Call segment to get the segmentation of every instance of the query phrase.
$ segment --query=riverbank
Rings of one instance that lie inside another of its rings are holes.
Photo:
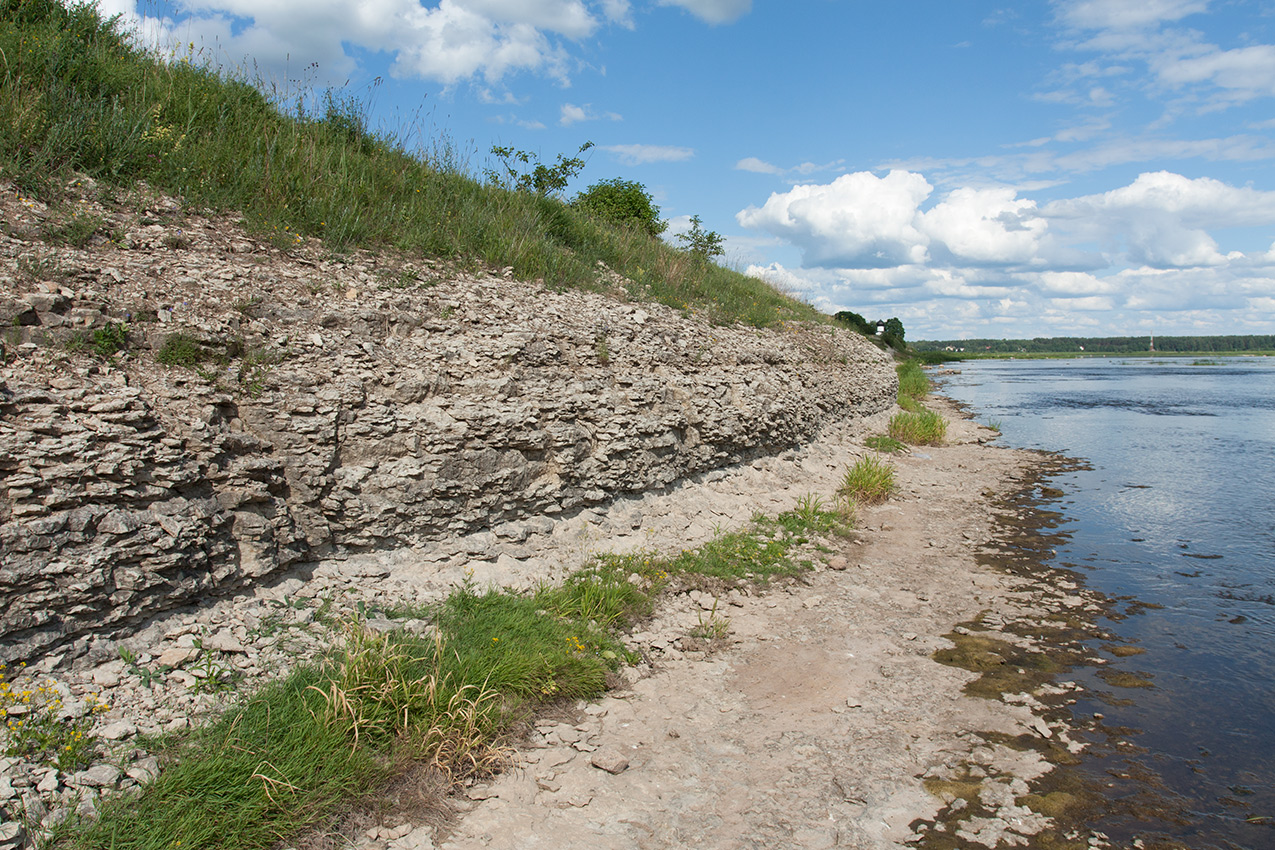
[[[1025,843],[1029,834],[1057,832],[1061,846],[1089,846],[1089,835],[1058,833],[1045,811],[1061,814],[1058,797],[1033,799],[1031,783],[1081,747],[1050,707],[1066,701],[1070,686],[1047,682],[1060,668],[1020,623],[1054,621],[1050,640],[1061,645],[1062,631],[1100,611],[1100,602],[1066,581],[1049,586],[989,565],[1025,527],[1022,511],[1000,499],[1033,484],[1040,455],[984,445],[995,435],[938,398],[932,401],[951,421],[948,443],[893,458],[900,489],[885,505],[861,508],[854,537],[812,541],[799,555],[814,567],[798,580],[757,593],[675,594],[626,641],[642,658],[600,703],[569,706],[539,721],[502,775],[445,795],[433,776],[409,776],[377,804],[297,846],[383,848],[536,847],[549,839],[558,847],[772,846],[945,847]],[[832,431],[803,450],[712,473],[682,487],[588,511],[523,537],[524,557],[481,558],[476,538],[432,550],[333,560],[217,606],[168,618],[120,645],[126,653],[65,677],[61,684],[72,703],[111,705],[93,728],[114,745],[115,758],[73,777],[47,773],[18,778],[15,796],[31,799],[33,787],[49,788],[46,818],[74,806],[86,812],[96,795],[147,782],[157,764],[136,742],[137,734],[179,729],[228,700],[210,661],[237,676],[273,675],[331,642],[323,624],[342,612],[436,599],[468,577],[480,585],[524,586],[571,571],[598,551],[679,551],[746,522],[756,513],[775,515],[810,493],[828,500],[869,434],[884,430],[883,416]],[[1020,674],[991,679],[964,668],[1002,670],[1009,662]],[[699,638],[707,621],[729,624],[713,641]]]
[[[601,703],[538,726],[515,769],[469,791],[460,808],[473,809],[427,841],[411,836],[387,844],[395,848],[539,847],[551,839],[555,847],[862,847],[964,847],[1027,844],[1030,836],[1047,831],[1054,846],[1099,846],[1103,839],[1060,826],[1041,810],[1063,815],[1060,798],[1032,798],[1032,783],[1083,748],[1051,706],[1064,704],[1072,685],[1048,681],[1063,664],[1041,664],[1047,646],[1014,631],[1025,620],[1086,620],[1100,613],[1101,603],[1072,582],[1043,586],[1032,577],[990,567],[988,561],[1023,531],[1025,512],[999,499],[1034,483],[1040,455],[984,445],[994,433],[965,418],[945,399],[932,401],[951,421],[948,443],[895,458],[900,492],[883,506],[861,508],[856,540],[833,545],[806,579],[753,598],[732,599],[728,645],[710,654],[680,651],[678,640],[704,616],[703,601],[675,597],[632,641],[653,663]],[[791,468],[789,490],[828,493],[837,475],[862,449],[823,440]],[[993,682],[965,668],[935,663],[934,653],[951,665],[1028,664]],[[615,775],[604,768],[623,761],[628,767]],[[1050,638],[1067,644],[1057,627]],[[755,497],[775,499],[760,487]]]

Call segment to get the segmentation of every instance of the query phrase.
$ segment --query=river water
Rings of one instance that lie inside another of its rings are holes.
[[[1255,850],[1275,849],[1275,358],[1214,358],[1196,361],[1183,358],[969,361],[953,365],[960,373],[938,378],[946,395],[970,405],[978,420],[1001,427],[1003,443],[1055,452],[1085,461],[1090,468],[1063,473],[1051,483],[1065,493],[1056,508],[1064,514],[1063,536],[1052,565],[1079,571],[1094,589],[1150,604],[1132,616],[1105,621],[1100,625],[1145,653],[1124,657],[1102,650],[1110,669],[1148,679],[1152,687],[1118,688],[1086,671],[1076,677],[1096,694],[1073,707],[1078,714],[1102,713],[1106,726],[1130,727],[1129,745],[1091,756],[1081,768],[1131,810],[1112,814],[1097,826],[1126,847],[1139,837],[1148,845]],[[1161,803],[1144,804],[1149,790]]]

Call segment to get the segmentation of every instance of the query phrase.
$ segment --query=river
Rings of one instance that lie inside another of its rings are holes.
[[[969,405],[979,420],[1001,428],[1003,443],[1046,450],[1085,461],[1088,468],[1060,474],[1052,484],[1062,490],[1063,538],[1052,564],[1080,572],[1096,590],[1149,604],[1135,615],[1100,623],[1142,654],[1120,657],[1105,643],[1106,668],[1145,679],[1152,687],[1118,688],[1086,671],[1077,678],[1094,694],[1074,706],[1076,713],[1101,714],[1107,727],[1130,727],[1129,745],[1091,756],[1081,768],[1127,803],[1098,826],[1125,847],[1140,838],[1148,846],[1266,850],[1275,846],[1275,358],[1239,357],[964,361],[938,380],[947,396]],[[1143,805],[1150,791],[1160,803]]]

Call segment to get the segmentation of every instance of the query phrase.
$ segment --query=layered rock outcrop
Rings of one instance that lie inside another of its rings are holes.
[[[894,402],[895,378],[888,357],[853,332],[792,322],[770,329],[715,326],[693,312],[581,291],[559,292],[494,273],[468,274],[388,255],[325,258],[320,246],[300,243],[287,250],[251,239],[230,223],[184,214],[162,199],[131,213],[113,212],[116,240],[77,249],[37,241],[44,208],[7,194],[6,211],[16,223],[0,239],[0,321],[6,326],[0,382],[0,659],[24,658],[95,631],[110,631],[207,594],[224,592],[299,562],[350,551],[409,546],[476,532],[493,550],[522,535],[521,520],[564,513],[804,443],[830,421],[882,411]]]

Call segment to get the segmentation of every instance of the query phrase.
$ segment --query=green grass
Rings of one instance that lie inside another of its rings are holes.
[[[894,415],[889,421],[888,432],[890,437],[904,443],[915,445],[941,445],[946,436],[947,422],[940,414],[928,409],[922,409],[916,412],[908,411]]]
[[[876,504],[886,501],[896,488],[896,477],[894,468],[889,462],[872,455],[867,455],[856,462],[844,475],[839,492],[856,501],[867,504]]]
[[[119,197],[141,182],[182,199],[187,208],[240,212],[249,229],[285,250],[316,236],[332,252],[357,248],[392,249],[472,265],[512,268],[517,277],[559,287],[604,288],[598,269],[599,261],[628,278],[626,297],[700,311],[715,321],[767,326],[786,319],[823,320],[817,311],[780,293],[762,281],[701,260],[637,229],[614,227],[562,201],[515,188],[488,169],[471,173],[468,157],[446,138],[435,138],[417,122],[406,122],[392,134],[370,130],[364,105],[340,91],[281,109],[288,92],[272,100],[243,73],[214,67],[196,53],[161,57],[135,47],[87,6],[68,9],[55,0],[0,0],[0,46],[7,70],[0,80],[0,173],[61,211],[45,238],[84,245],[100,230],[100,221],[66,212],[64,190],[76,173],[86,173]]]
[[[891,454],[896,454],[904,452],[907,448],[905,444],[885,434],[876,434],[865,439],[865,446],[880,452]]]
[[[345,623],[343,643],[325,658],[297,666],[288,677],[245,697],[213,723],[186,736],[164,753],[160,777],[134,797],[117,797],[103,802],[98,821],[62,828],[63,845],[81,850],[262,849],[332,820],[338,812],[373,793],[409,765],[424,762],[460,777],[502,765],[512,722],[562,698],[595,698],[606,690],[609,676],[631,657],[618,634],[651,614],[658,596],[672,584],[766,582],[807,568],[788,557],[792,548],[814,534],[835,533],[849,522],[844,511],[826,509],[819,497],[810,494],[773,519],[758,517],[744,529],[723,533],[701,546],[666,558],[651,552],[599,555],[559,585],[543,585],[529,592],[477,588],[467,579],[438,605],[409,614],[432,620],[436,630],[430,638],[399,630],[385,634],[366,629],[360,617]],[[729,621],[711,613],[692,636],[718,641],[729,630]]]
[[[888,438],[896,443],[916,445],[940,445],[946,437],[947,422],[940,415],[924,406],[922,402],[932,392],[932,383],[917,359],[909,359],[896,366],[899,380],[897,402],[903,412],[892,417],[888,426]]]
[[[776,520],[786,531],[796,539],[803,540],[809,534],[832,534],[846,536],[853,527],[855,520],[853,506],[843,502],[828,505],[819,497],[814,494],[807,494],[800,497],[793,509],[780,513]]]
[[[909,359],[895,366],[899,382],[898,394],[900,398],[907,397],[918,400],[926,398],[932,390],[932,383],[924,371],[919,360],[915,359]]]
[[[203,346],[196,338],[181,332],[177,332],[168,335],[155,355],[156,361],[164,365],[193,368],[209,360],[214,359],[214,355]]]

